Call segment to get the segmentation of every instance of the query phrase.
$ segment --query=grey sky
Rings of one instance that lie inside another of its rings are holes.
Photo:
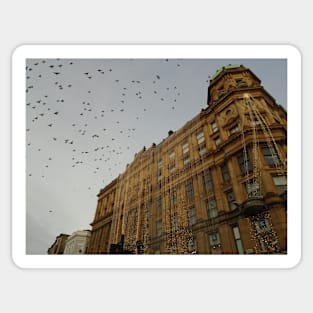
[[[44,254],[60,232],[70,234],[79,229],[89,229],[96,209],[98,191],[125,170],[126,164],[132,161],[135,153],[141,150],[143,146],[150,147],[153,142],[158,143],[167,136],[168,130],[176,130],[206,107],[208,80],[221,66],[229,64],[241,64],[251,69],[261,80],[264,87],[282,106],[287,107],[287,60],[254,59],[184,60],[170,59],[148,59],[144,60],[132,59],[71,59],[27,60],[26,83],[27,88],[26,99],[26,117],[27,121],[26,144],[26,175],[27,201],[26,206],[27,226],[26,230],[27,254]]]

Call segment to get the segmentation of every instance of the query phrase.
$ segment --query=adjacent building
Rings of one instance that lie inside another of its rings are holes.
[[[61,233],[61,234],[57,236],[54,242],[48,250],[47,253],[50,254],[64,254],[65,245],[68,237],[70,235]]]
[[[92,254],[123,253],[146,254],[240,254],[287,253],[287,113],[263,87],[258,77],[249,69],[241,65],[228,65],[218,70],[211,79],[208,89],[208,106],[177,131],[170,131],[167,138],[160,143],[143,149],[135,155],[133,162],[126,167],[125,172],[121,174],[107,186],[100,190],[87,253]]]
[[[80,230],[73,233],[73,234],[68,237],[65,245],[64,254],[86,254],[87,249],[90,237],[90,230]]]

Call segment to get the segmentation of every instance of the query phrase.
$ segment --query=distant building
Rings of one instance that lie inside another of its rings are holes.
[[[93,221],[88,253],[181,254],[197,253],[202,254],[247,254],[286,253],[287,249],[287,113],[261,85],[261,82],[251,70],[243,66],[229,65],[218,70],[212,78],[208,90],[208,106],[177,131],[170,131],[168,137],[161,142],[139,152],[121,175],[100,191],[95,216]]]
[[[86,253],[90,237],[90,230],[81,230],[75,232],[67,238],[66,244],[65,245],[64,254],[84,254]]]
[[[66,234],[61,233],[61,234],[57,236],[54,242],[48,250],[48,254],[63,254],[64,252],[65,246],[67,239],[69,236],[70,235]]]

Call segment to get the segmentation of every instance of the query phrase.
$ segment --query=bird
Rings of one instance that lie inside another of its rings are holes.
[[[47,212],[51,213],[54,211],[50,210]]]
[[[59,75],[61,73],[59,72],[53,72],[55,75]]]

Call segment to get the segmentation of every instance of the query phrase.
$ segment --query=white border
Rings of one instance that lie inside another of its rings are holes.
[[[300,262],[301,256],[301,57],[300,53],[294,46],[288,45],[207,45],[203,44],[187,45],[178,44],[174,45],[151,44],[125,45],[119,44],[115,45],[23,45],[16,48],[12,55],[12,248],[12,259],[17,266],[23,268],[199,268],[293,268]],[[25,148],[25,67],[27,58],[176,58],[220,58],[272,58],[287,59],[288,68],[287,73],[288,113],[288,255],[139,255],[26,255],[26,221]]]

